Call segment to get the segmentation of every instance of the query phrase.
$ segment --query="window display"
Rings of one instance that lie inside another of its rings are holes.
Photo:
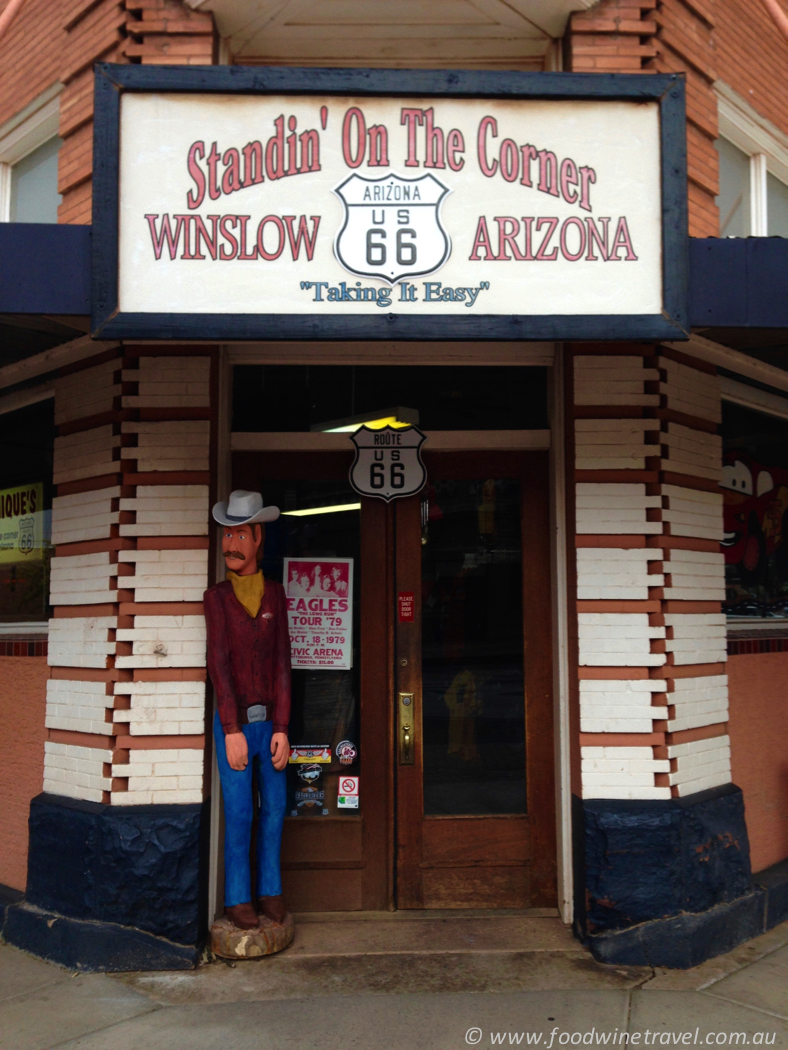
[[[25,623],[46,621],[49,616],[49,567],[51,556],[52,458],[54,437],[53,402],[49,400],[0,417],[0,523],[0,623]]]
[[[723,461],[721,483],[724,499],[724,531],[723,548],[726,565],[726,599],[723,610],[733,617],[788,618],[788,421],[732,404],[724,403],[723,420]]]

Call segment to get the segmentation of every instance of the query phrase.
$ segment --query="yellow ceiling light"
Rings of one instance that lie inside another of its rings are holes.
[[[341,512],[350,511],[357,511],[361,509],[361,503],[355,503],[322,507],[307,508],[280,512],[284,516],[293,516],[300,517]]]
[[[418,410],[401,407],[383,409],[354,416],[313,425],[310,429],[312,432],[335,433],[354,433],[363,426],[375,430],[390,426],[397,429],[419,424],[419,415]]]

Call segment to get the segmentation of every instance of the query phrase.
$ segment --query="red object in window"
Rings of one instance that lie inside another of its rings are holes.
[[[414,592],[399,592],[398,598],[399,616],[399,622],[414,622]]]

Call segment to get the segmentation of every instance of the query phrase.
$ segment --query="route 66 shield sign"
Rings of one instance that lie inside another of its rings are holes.
[[[355,491],[362,495],[383,498],[386,502],[418,493],[425,484],[427,475],[421,456],[421,448],[427,436],[414,426],[399,429],[388,426],[375,430],[363,426],[350,437],[356,448],[355,459],[350,471],[350,482]]]
[[[440,204],[450,190],[431,173],[412,180],[393,174],[370,180],[354,173],[335,189],[345,208],[344,222],[335,239],[334,250],[338,262],[353,274],[382,279],[393,285],[406,278],[431,274],[446,262],[451,252],[451,241],[440,222]]]
[[[19,519],[18,532],[18,548],[21,553],[27,555],[33,551],[35,544],[35,519],[31,516]]]

